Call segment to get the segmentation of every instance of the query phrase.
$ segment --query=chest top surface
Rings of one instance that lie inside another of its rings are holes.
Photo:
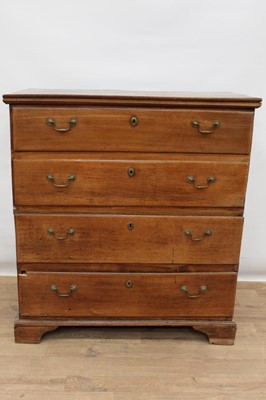
[[[186,92],[164,91],[116,91],[106,90],[102,91],[92,90],[59,90],[37,89],[29,89],[21,91],[3,95],[3,101],[8,104],[34,104],[38,105],[53,104],[102,105],[106,105],[110,104],[115,105],[126,106],[130,105],[170,107],[181,107],[185,106],[192,107],[208,107],[231,108],[257,108],[261,106],[261,98],[247,96],[242,94],[237,94],[229,92]]]

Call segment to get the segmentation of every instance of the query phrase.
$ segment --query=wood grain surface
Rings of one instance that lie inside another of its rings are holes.
[[[84,317],[105,318],[111,317],[140,318],[180,317],[185,318],[225,318],[232,317],[235,297],[236,279],[236,273],[212,274],[197,273],[181,274],[148,273],[144,274],[138,273],[69,273],[35,272],[30,271],[25,274],[19,275],[20,298],[20,317]],[[188,293],[183,293],[180,288],[185,285],[188,289]],[[206,286],[207,290],[204,294],[199,291],[202,286]],[[55,285],[57,289],[56,293],[51,290],[51,285]],[[70,289],[73,284],[77,289],[71,293]],[[199,296],[193,298],[188,296]],[[128,287],[128,283],[133,286]]]
[[[64,214],[68,213],[77,214],[108,214],[137,215],[157,215],[180,216],[243,216],[244,207],[174,207],[176,206],[168,207],[160,207],[156,206],[152,207],[142,206],[118,206],[114,207],[102,206],[61,206],[63,205],[49,206],[14,206],[14,214]]]
[[[92,161],[82,159],[74,160],[62,159],[54,160],[50,158],[38,160],[13,160],[14,205],[37,205],[88,206],[140,206],[215,207],[243,207],[245,195],[248,171],[248,162],[227,161],[193,161],[193,155],[189,161],[126,160]],[[190,175],[196,181],[190,184],[187,180]],[[209,177],[215,179],[213,183],[208,182]],[[52,175],[53,181],[47,180]],[[206,187],[199,190],[198,186]],[[74,175],[74,181],[69,179]],[[132,170],[133,176],[128,175]]]
[[[13,107],[11,115],[13,149],[19,151],[65,151],[139,151],[210,153],[248,154],[250,150],[254,113],[250,111],[228,111],[220,110],[216,111],[204,110],[161,110],[134,108],[97,108],[27,107]],[[48,126],[46,120],[51,117],[56,123],[56,128],[65,129],[69,127],[69,121],[74,118],[77,120],[77,125],[67,132],[63,133],[55,131],[53,126]],[[220,120],[220,127],[214,130],[212,134],[201,134],[197,128],[192,127],[192,121],[199,121],[201,130],[212,130],[214,121]],[[130,120],[132,116],[138,117],[138,123],[135,127],[131,127]]]
[[[28,271],[37,271],[44,272],[42,271],[59,272],[132,272],[151,273],[149,272],[158,273],[172,273],[176,272],[180,273],[193,272],[238,272],[238,264],[186,264],[147,264],[117,263],[104,264],[104,263],[99,264],[87,263],[18,263],[18,273],[25,273]]]
[[[242,231],[243,219],[239,217],[183,217],[175,216],[103,215],[79,215],[67,214],[58,215],[24,214],[15,216],[17,241],[17,256],[18,262],[43,262],[124,263],[191,263],[197,264],[201,263],[212,264],[218,263],[227,264],[238,263]],[[192,233],[192,239],[205,238],[201,241],[193,241],[185,235],[186,229]],[[213,231],[211,236],[204,237],[204,233],[209,230]],[[68,235],[67,231],[71,228],[76,232],[72,235]],[[48,235],[48,229],[54,229],[54,235]],[[131,222],[133,229],[127,229]],[[64,240],[56,239],[64,236]]]
[[[24,104],[29,105],[33,104],[44,105],[72,105],[74,104],[79,106],[86,105],[96,105],[105,106],[110,104],[117,106],[151,106],[163,108],[164,107],[189,107],[216,108],[251,109],[256,108],[261,106],[261,98],[247,96],[242,94],[237,94],[229,92],[196,92],[154,91],[148,91],[104,90],[71,90],[28,89],[17,92],[3,95],[3,101],[8,104]]]

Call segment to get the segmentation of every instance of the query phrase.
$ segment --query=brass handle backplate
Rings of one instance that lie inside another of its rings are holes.
[[[207,184],[205,185],[197,185],[196,182],[196,178],[193,176],[187,176],[186,181],[194,186],[194,188],[199,189],[205,189],[209,187],[209,185],[216,182],[216,178],[213,176],[211,176],[207,177]]]
[[[48,126],[52,126],[54,130],[58,132],[63,133],[70,131],[72,128],[76,126],[78,122],[76,118],[72,118],[66,123],[68,123],[68,127],[64,128],[57,128],[56,123],[56,121],[52,118],[48,118],[47,117],[46,122]]]
[[[50,289],[51,291],[56,293],[58,297],[67,297],[71,296],[72,293],[78,289],[77,285],[74,284],[70,286],[69,291],[65,293],[60,293],[58,290],[57,286],[55,284],[51,284],[53,285],[50,285]]]
[[[136,127],[138,124],[138,118],[136,116],[132,116],[130,119],[130,124],[132,127]]]
[[[191,240],[192,241],[197,242],[202,241],[207,237],[211,236],[212,235],[212,231],[209,229],[204,232],[202,237],[198,238],[193,238],[192,232],[188,230],[186,230],[184,231],[184,235],[190,238]]]
[[[67,179],[67,183],[65,184],[57,184],[55,183],[55,179],[53,175],[52,174],[48,174],[46,177],[47,179],[54,187],[59,188],[65,188],[69,186],[71,182],[75,180],[76,176],[77,175],[73,174],[68,175]]]
[[[193,128],[197,128],[199,133],[204,134],[204,135],[211,134],[217,129],[221,126],[221,124],[219,120],[215,120],[213,123],[212,128],[209,130],[201,130],[200,127],[200,122],[196,120],[193,120],[191,123],[191,124]]]
[[[186,286],[181,286],[180,288],[181,292],[185,293],[188,298],[198,298],[203,295],[203,294],[207,292],[208,289],[207,286],[203,285],[199,288],[199,293],[195,295],[190,295],[189,292],[189,288]]]
[[[65,236],[56,236],[55,230],[52,228],[48,228],[47,233],[48,235],[52,236],[57,240],[65,240],[69,237],[67,236],[73,236],[75,234],[75,230],[72,228],[68,228]]]

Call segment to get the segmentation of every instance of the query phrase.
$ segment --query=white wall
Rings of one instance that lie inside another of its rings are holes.
[[[265,0],[92,0],[47,0],[43,1],[25,0],[0,0],[0,86],[2,94],[27,88],[69,88],[202,91],[232,91],[266,98],[266,45]],[[266,107],[256,111],[253,150],[245,214],[245,225],[241,256],[241,268],[240,279],[266,279],[265,222],[266,184]],[[0,274],[15,274],[15,252],[10,173],[9,126],[8,106],[0,104],[0,269]]]

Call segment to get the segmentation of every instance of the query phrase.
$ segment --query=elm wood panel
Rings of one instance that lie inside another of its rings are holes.
[[[12,121],[12,137],[13,149],[17,150],[40,151],[60,151],[64,150],[73,151],[113,151],[178,152],[248,154],[250,150],[254,113],[250,111],[239,111],[221,110],[217,111],[201,110],[164,110],[133,108],[104,108],[22,107],[12,107],[11,117]],[[46,122],[47,118],[54,118],[58,128],[67,128],[69,119],[76,118],[78,122],[76,126],[66,133],[56,132],[52,126],[48,126]],[[211,129],[215,120],[220,120],[221,126],[212,134],[208,135],[199,133],[190,123],[194,120],[198,120],[203,130]],[[131,116],[137,116],[139,121],[137,126],[132,127],[130,123]]]
[[[48,159],[44,160],[15,160],[13,162],[14,200],[15,205],[64,205],[69,206],[73,205],[112,206],[164,206],[209,207],[242,207],[244,202],[248,171],[248,163],[229,162],[167,161],[156,161],[144,160],[140,161],[114,160],[105,161],[69,160],[65,159],[59,160]],[[196,189],[193,184],[187,182],[187,176],[195,176],[195,185],[210,185],[204,189]],[[210,175],[216,178],[215,182],[207,184],[207,179]],[[134,176],[128,176],[129,168],[134,168]],[[75,174],[75,180],[69,182],[68,177]],[[54,181],[48,181],[47,176],[54,176]],[[56,184],[69,186],[61,188],[55,187]]]
[[[15,322],[14,330],[16,343],[24,343],[35,344],[40,343],[43,335],[49,331],[56,330],[59,326],[66,327],[70,326],[85,327],[104,327],[109,326],[114,327],[121,326],[134,327],[138,326],[143,327],[143,326],[156,327],[160,326],[169,327],[191,327],[195,330],[203,333],[208,336],[209,343],[220,345],[233,345],[237,327],[234,321],[215,319],[217,320],[204,320],[200,319],[196,320],[186,319],[168,319],[164,318],[158,319],[113,319],[115,318],[109,319],[76,319],[72,318],[68,319],[42,319],[38,318],[32,319],[24,318],[18,318]]]
[[[249,162],[250,158],[249,155],[243,154],[208,154],[188,153],[175,153],[163,152],[159,153],[153,152],[148,153],[146,152],[123,152],[100,152],[72,151],[49,152],[45,151],[41,152],[27,151],[12,151],[12,159],[25,160],[44,160],[48,159],[55,160],[60,160],[64,159],[73,160],[83,160],[100,161],[117,160],[130,161],[139,160],[164,161],[162,160],[171,161],[204,161],[227,162]]]
[[[233,345],[234,343],[237,327],[234,321],[231,321],[223,317],[221,318],[215,318],[215,320],[206,320],[198,319],[194,321],[190,319],[183,320],[181,319],[168,319],[164,318],[158,319],[113,319],[115,318],[109,319],[76,319],[72,318],[66,319],[55,319],[51,320],[36,318],[23,318],[25,319],[18,318],[15,322],[14,328],[15,342],[20,343],[36,344],[40,343],[42,338],[45,333],[55,330],[60,326],[95,327],[105,327],[109,326],[113,327],[120,326],[134,327],[139,326],[148,326],[152,327],[161,326],[181,327],[190,326],[195,330],[206,334],[210,343],[220,345]]]
[[[66,273],[44,272],[30,272],[25,275],[19,275],[19,289],[20,317],[77,317],[110,318],[114,317],[125,318],[158,318],[162,317],[205,318],[232,317],[234,306],[237,274],[233,273],[215,274],[173,274],[109,273]],[[181,286],[187,286],[189,290],[189,295],[198,295],[201,286],[206,286],[208,291],[196,298],[189,298],[186,293],[181,291]],[[76,285],[77,289],[66,297],[59,297],[60,294],[69,294],[70,285]],[[58,291],[54,292],[50,290],[51,285],[56,285]],[[132,283],[132,287],[128,288],[125,284],[129,279]]]
[[[217,322],[213,323],[212,322],[206,323],[202,323],[198,321],[192,326],[194,330],[198,331],[207,335],[210,344],[223,345],[232,345],[234,344],[237,328],[236,322],[221,323]]]
[[[46,324],[45,321],[35,320],[31,320],[33,319],[28,320],[16,319],[14,326],[15,343],[34,344],[39,344],[41,341],[44,334],[51,331],[55,330],[59,328],[59,324],[53,321],[53,322],[50,321]]]
[[[18,262],[25,263],[43,262],[60,263],[157,263],[174,264],[178,263],[205,264],[238,264],[242,231],[243,217],[192,217],[170,216],[108,215],[60,215],[22,214],[15,216],[16,225],[17,255]],[[211,229],[212,235],[199,242],[194,242],[184,234],[185,230],[191,231],[194,238],[203,237],[205,231]],[[72,227],[75,231],[74,235],[67,235],[67,230]],[[47,234],[50,227],[55,231],[54,235]],[[128,223],[133,223],[135,227],[131,230],[128,229]],[[65,240],[57,240],[56,237],[66,237]]]
[[[243,216],[243,208],[235,207],[230,208],[212,207],[165,207],[133,207],[127,206],[115,207],[81,206],[77,207],[71,206],[72,207],[64,206],[16,206],[14,209],[14,214],[34,213],[35,214],[54,214],[52,213],[61,214],[71,213],[80,214],[118,214],[129,215],[133,214],[140,215],[152,215],[156,214],[161,215],[182,215],[186,216],[190,215],[205,216]]]
[[[178,273],[195,272],[193,273],[202,272],[210,272],[214,273],[219,272],[238,272],[238,264],[229,265],[217,264],[212,265],[204,264],[200,265],[186,264],[131,264],[127,263],[115,264],[87,264],[81,263],[77,264],[65,263],[66,264],[60,263],[57,264],[53,263],[18,263],[17,268],[19,274],[27,273],[29,271],[39,271],[62,272],[123,272],[162,273],[160,272],[169,273],[177,272]]]
[[[252,111],[256,108],[260,108],[261,104],[258,100],[245,102],[237,100],[231,102],[227,102],[216,100],[211,103],[207,101],[201,100],[196,101],[194,100],[169,100],[171,99],[162,100],[132,99],[126,99],[121,101],[120,99],[110,99],[108,98],[104,99],[98,98],[86,99],[81,97],[70,99],[66,98],[62,100],[61,98],[45,98],[37,99],[24,97],[14,101],[7,98],[4,102],[12,105],[9,107],[25,105],[26,106],[62,106],[68,107],[69,106],[82,107],[87,106],[108,107],[133,107],[167,109],[199,109],[197,108],[212,110],[220,109],[245,110]]]

